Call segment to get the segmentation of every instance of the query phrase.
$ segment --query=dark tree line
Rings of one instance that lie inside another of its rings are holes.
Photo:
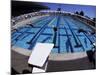
[[[84,14],[84,11],[79,11],[81,12],[77,11],[76,10],[75,14],[83,16],[85,16],[85,12]],[[92,18],[93,21],[96,22],[96,18]],[[91,17],[86,16],[87,17],[89,18]]]
[[[84,16],[84,12],[82,11],[79,12],[77,11],[74,13],[82,16]]]
[[[96,22],[96,18],[93,18],[93,21]]]

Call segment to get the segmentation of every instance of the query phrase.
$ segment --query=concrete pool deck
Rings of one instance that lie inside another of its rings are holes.
[[[86,52],[77,52],[73,53],[50,53],[49,60],[61,61],[68,60],[73,60],[82,58],[87,57],[87,56]],[[32,51],[27,49],[22,48],[13,46],[12,49],[14,51],[22,55],[29,56],[30,56]]]
[[[79,59],[87,57],[87,56],[86,52],[76,52],[74,53],[60,53],[62,54],[56,53],[51,53],[49,57],[49,60],[56,61],[66,61]]]
[[[52,72],[63,71],[67,71],[82,70],[93,69],[94,66],[93,63],[90,63],[88,58],[89,57],[85,56],[82,58],[83,57],[76,59],[77,58],[75,57],[80,57],[80,53],[79,52],[79,56],[77,56],[77,53],[72,55],[73,54],[69,54],[65,53],[67,54],[59,54],[61,55],[55,54],[50,54],[47,67],[47,72]],[[30,71],[31,71],[31,67],[29,67],[28,62],[29,56],[26,56],[18,53],[12,50],[11,51],[11,67],[15,69],[17,72],[22,73],[24,72],[22,71],[26,69]],[[71,59],[70,61],[69,58],[66,57],[68,57],[75,58],[74,60]],[[85,55],[84,52],[83,55]],[[61,61],[60,59],[61,57]],[[53,60],[54,59],[56,60]]]

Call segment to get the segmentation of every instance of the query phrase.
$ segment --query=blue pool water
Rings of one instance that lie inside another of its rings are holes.
[[[11,40],[12,46],[14,46],[24,48],[30,50],[32,50],[37,42],[48,43],[54,43],[55,46],[54,47],[52,51],[54,53],[58,53],[73,52],[71,53],[76,52],[80,52],[90,50],[92,49],[93,44],[96,40],[95,34],[88,34],[94,31],[89,27],[89,26],[84,23],[77,20],[69,16],[65,16],[58,15],[54,16],[44,16],[44,17],[37,20],[33,21],[31,25],[26,25],[22,27],[20,27],[16,30],[18,31],[12,32],[11,36]],[[86,32],[79,32],[81,33],[77,32],[81,29],[82,29]]]

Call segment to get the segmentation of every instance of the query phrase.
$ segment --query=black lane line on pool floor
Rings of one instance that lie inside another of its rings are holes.
[[[26,43],[30,44],[29,48],[27,49],[32,49],[36,42],[38,38],[42,32],[43,30],[44,32],[44,30],[48,24],[52,21],[53,17],[49,18],[49,20],[45,23],[47,24],[44,24],[41,28],[35,35],[35,37],[34,37],[28,42]]]

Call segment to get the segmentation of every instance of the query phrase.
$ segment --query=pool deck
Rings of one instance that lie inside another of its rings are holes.
[[[47,72],[51,72],[64,71],[69,71],[80,70],[84,70],[93,69],[94,65],[91,63],[89,61],[87,57],[87,55],[86,57],[84,53],[83,52],[84,57],[80,56],[83,58],[76,59],[75,60],[75,56],[78,57],[77,54],[71,55],[73,54],[67,54],[69,55],[65,54],[64,54],[63,58],[60,53],[60,55],[56,54],[50,54],[47,67]],[[29,56],[26,56],[18,53],[12,50],[11,51],[11,67],[13,67],[17,72],[21,73],[24,72],[22,71],[26,69],[30,71],[31,71],[31,67],[29,67],[28,62]],[[69,57],[74,58],[74,60],[71,59],[70,61],[67,57]],[[58,57],[59,59],[59,57],[63,60],[58,59],[60,60],[56,59],[55,58],[57,58]],[[65,61],[65,56],[67,58]],[[51,59],[54,58],[55,60]],[[72,57],[73,55],[74,57]]]
[[[51,53],[49,57],[49,60],[58,61],[66,61],[79,59],[87,57],[87,56],[86,52],[76,52],[74,53],[58,53],[60,54],[56,53]]]

